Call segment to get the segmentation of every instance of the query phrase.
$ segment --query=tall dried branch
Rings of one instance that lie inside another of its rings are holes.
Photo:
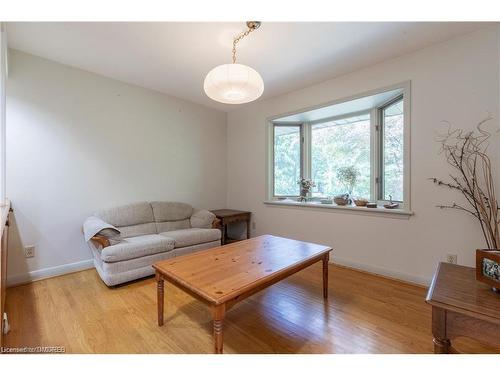
[[[467,131],[460,129],[453,129],[450,123],[446,122],[447,128],[445,133],[438,135],[437,140],[441,145],[439,153],[444,155],[446,161],[456,172],[450,176],[452,182],[447,182],[434,177],[430,179],[437,185],[446,187],[459,192],[465,197],[468,207],[461,206],[454,202],[450,205],[439,205],[438,208],[455,209],[469,213],[478,220],[488,249],[496,249],[500,247],[500,238],[498,210],[498,202],[495,196],[494,181],[492,170],[491,161],[487,153],[491,133],[485,129],[485,124],[492,118],[489,117],[479,123],[473,131]]]

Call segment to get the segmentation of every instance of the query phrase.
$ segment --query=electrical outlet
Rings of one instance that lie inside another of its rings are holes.
[[[447,254],[446,257],[446,262],[453,264],[457,264],[457,254]]]
[[[256,228],[256,224],[253,220],[252,225],[252,229],[255,230]]]
[[[35,246],[33,245],[29,245],[31,246],[25,246],[24,250],[24,254],[26,258],[31,258],[35,256]]]

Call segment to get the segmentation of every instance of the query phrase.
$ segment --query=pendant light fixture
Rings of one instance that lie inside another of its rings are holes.
[[[212,69],[207,75],[204,82],[204,89],[207,96],[216,101],[227,104],[241,104],[250,102],[255,100],[261,96],[264,90],[264,83],[259,73],[251,67],[242,64],[236,63],[236,46],[239,41],[255,30],[259,28],[261,23],[257,21],[250,21],[246,23],[248,29],[233,39],[232,60],[232,64],[226,64],[220,65]]]

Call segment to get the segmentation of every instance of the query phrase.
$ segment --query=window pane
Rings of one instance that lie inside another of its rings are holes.
[[[389,194],[396,201],[403,201],[403,162],[404,158],[403,149],[404,140],[403,135],[404,120],[403,113],[403,98],[387,107],[383,111],[383,176],[383,199],[390,200]]]
[[[299,196],[299,188],[298,181],[301,175],[301,154],[300,141],[301,135],[300,130],[300,126],[274,126],[274,196]]]
[[[316,184],[312,196],[331,196],[348,193],[351,188],[339,175],[339,171],[344,171],[348,168],[356,173],[357,177],[352,190],[353,196],[370,199],[370,115],[366,114],[318,124],[312,125],[312,134],[311,151],[312,155],[311,166],[312,178]]]

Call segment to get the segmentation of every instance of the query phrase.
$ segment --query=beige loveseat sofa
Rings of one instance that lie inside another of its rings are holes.
[[[189,204],[174,202],[141,202],[104,210],[96,213],[84,222],[84,236],[92,251],[94,258],[94,264],[102,280],[109,286],[115,285],[154,274],[152,264],[158,261],[186,254],[220,245],[221,233],[219,229],[213,228],[216,219],[214,214],[206,210],[195,211]]]

